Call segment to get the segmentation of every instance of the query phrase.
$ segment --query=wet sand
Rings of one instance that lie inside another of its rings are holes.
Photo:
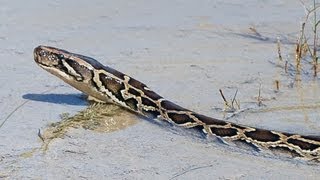
[[[64,137],[53,140],[46,152],[41,151],[42,142],[38,135],[38,130],[44,131],[49,124],[60,121],[60,115],[64,113],[75,114],[88,106],[81,93],[38,67],[33,61],[33,48],[41,44],[58,47],[96,58],[103,63],[138,79],[163,96],[185,107],[200,113],[219,118],[225,118],[225,114],[218,108],[223,108],[224,104],[219,92],[221,88],[227,98],[231,99],[237,89],[241,108],[247,110],[227,120],[251,126],[294,133],[319,135],[320,125],[319,119],[320,93],[319,80],[305,74],[299,76],[286,74],[283,69],[269,62],[277,62],[277,36],[281,39],[284,58],[291,62],[294,58],[294,47],[304,15],[304,9],[298,2],[286,1],[277,2],[269,1],[258,2],[244,1],[200,1],[106,1],[102,0],[88,1],[53,1],[47,2],[32,0],[24,4],[13,1],[2,0],[0,11],[0,63],[0,123],[4,124],[0,127],[0,179],[180,179],[319,179],[320,166],[284,156],[273,155],[268,152],[260,152],[231,145],[227,146],[213,140],[205,140],[183,130],[155,123],[139,118],[131,126],[110,132],[99,132],[80,128],[70,129]],[[255,106],[260,84],[263,107]],[[280,90],[276,93],[274,84],[275,80],[280,80]],[[258,37],[248,28],[254,28],[262,35]]]

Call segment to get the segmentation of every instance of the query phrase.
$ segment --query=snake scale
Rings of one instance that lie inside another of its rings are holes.
[[[154,119],[164,120],[179,126],[187,128],[196,128],[202,130],[205,134],[215,136],[225,140],[241,141],[259,147],[273,149],[273,148],[286,150],[306,159],[320,161],[320,136],[306,136],[250,127],[225,121],[205,116],[184,108],[170,101],[165,99],[150,89],[144,84],[129,76],[107,66],[103,65],[93,58],[69,52],[65,50],[47,46],[39,46],[34,49],[34,59],[37,64],[44,69],[77,89],[94,98],[100,101],[114,103],[137,113],[147,118]]]

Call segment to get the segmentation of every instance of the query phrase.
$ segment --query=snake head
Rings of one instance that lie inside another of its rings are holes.
[[[45,46],[39,46],[34,49],[34,59],[37,64],[44,68],[47,67],[55,67],[62,63],[61,61],[64,57],[63,51],[60,50],[56,48]]]
[[[100,88],[96,85],[101,83],[99,79],[99,73],[96,73],[96,71],[103,71],[99,69],[106,68],[95,59],[78,54],[73,53],[60,49],[54,47],[44,46],[39,46],[34,49],[34,59],[37,64],[42,68],[52,74],[56,76],[77,89],[101,101],[108,101],[108,97],[104,94],[97,90]],[[113,72],[117,72],[114,69]]]
[[[62,79],[66,81],[70,84],[70,81],[76,80],[77,81],[85,81],[87,82],[92,80],[93,74],[94,69],[99,69],[103,67],[99,62],[92,58],[77,54],[53,47],[47,46],[39,46],[34,49],[34,59],[37,64],[44,69],[52,74],[57,76]]]

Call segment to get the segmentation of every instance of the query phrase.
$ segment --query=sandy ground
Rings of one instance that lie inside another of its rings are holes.
[[[299,26],[305,11],[298,1],[285,0],[279,1],[206,1],[177,0],[149,1],[142,0],[130,1],[110,1],[100,0],[88,1],[76,0],[64,1],[60,0],[46,1],[33,0],[27,1],[18,1],[0,0],[0,74],[0,123],[4,123],[0,129],[0,179],[175,179],[319,179],[320,165],[262,152],[257,152],[194,137],[183,130],[169,128],[141,119],[133,125],[118,131],[103,133],[81,129],[70,129],[65,137],[54,140],[45,153],[39,150],[42,144],[37,134],[39,129],[44,130],[50,123],[59,121],[59,114],[67,112],[73,114],[87,107],[86,101],[81,98],[81,93],[39,68],[33,61],[33,48],[40,44],[54,46],[94,57],[103,63],[128,74],[144,82],[165,97],[183,106],[207,115],[223,118],[223,113],[215,107],[223,108],[223,102],[217,89],[223,89],[229,100],[238,88],[238,96],[242,109],[253,105],[261,82],[265,107],[249,110],[229,120],[258,127],[298,133],[319,135],[320,125],[319,106],[320,100],[319,82],[307,76],[299,77],[289,76],[268,61],[277,61],[276,38],[280,37],[283,42],[283,52],[286,59],[292,60],[293,44],[299,31]],[[263,38],[253,38],[250,27],[256,28]],[[274,93],[274,80],[280,80],[280,92]],[[298,83],[293,78],[303,78]]]

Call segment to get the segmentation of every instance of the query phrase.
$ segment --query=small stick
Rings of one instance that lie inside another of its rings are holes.
[[[296,50],[295,48],[296,54],[295,55],[296,59],[295,57],[296,63],[296,68],[298,72],[299,70],[300,65],[301,53],[301,47],[300,40],[298,40],[296,44]]]
[[[231,103],[232,104],[232,108],[235,109],[236,109],[234,105],[235,104],[236,104],[238,109],[240,109],[240,102],[239,104],[237,100],[236,99],[236,98],[238,91],[238,89],[237,89]]]
[[[220,94],[223,99],[225,103],[225,105],[229,107],[229,105],[221,89],[219,89]]]
[[[262,37],[262,35],[256,30],[257,29],[253,27],[249,27],[249,31],[250,30],[258,37]]]
[[[276,88],[277,92],[278,90],[279,92],[280,84],[279,80],[275,80]]]
[[[305,43],[304,41],[304,51],[307,51],[308,51],[311,57],[313,56],[313,55],[311,51],[310,47],[307,42],[307,38],[304,34]],[[307,50],[305,50],[305,49],[306,49]]]
[[[288,73],[288,61],[286,59],[285,64],[285,73]]]
[[[236,100],[235,99],[237,95],[238,91],[238,89],[237,89],[234,96],[232,100],[232,106]]]
[[[38,129],[38,134],[37,134],[40,139],[44,142],[45,141],[44,138],[41,133],[40,129]]]
[[[318,22],[317,21],[316,11],[314,11],[314,26],[313,30],[314,34],[313,45],[314,46],[313,51],[313,61],[314,77],[318,76],[317,75],[317,65],[318,61],[317,52],[317,25],[320,23]],[[315,10],[316,6],[315,0],[314,1],[314,3],[313,6]]]
[[[18,106],[11,112],[10,112],[0,124],[0,128],[4,127],[3,126],[13,114],[17,111],[27,103],[31,100],[26,100]],[[42,94],[48,93],[49,92],[57,88],[59,86],[55,86],[41,93]]]
[[[259,87],[257,100],[258,102],[258,106],[261,106],[262,104],[261,91],[262,85],[261,82]]]
[[[279,61],[283,61],[281,53],[280,40],[280,39],[281,38],[277,37],[277,45],[278,53]]]
[[[240,101],[235,100],[235,102],[239,110],[240,110]]]

